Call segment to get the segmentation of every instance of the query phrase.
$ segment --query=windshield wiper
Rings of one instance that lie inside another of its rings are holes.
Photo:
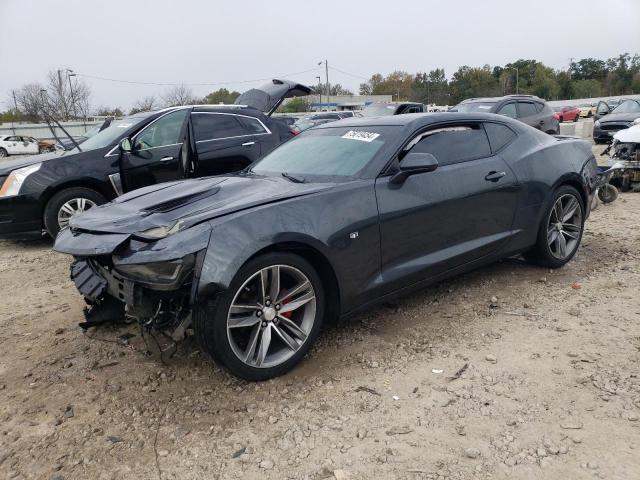
[[[282,172],[281,175],[291,181],[295,183],[304,183],[307,181],[303,178],[297,177],[291,175],[286,172]]]

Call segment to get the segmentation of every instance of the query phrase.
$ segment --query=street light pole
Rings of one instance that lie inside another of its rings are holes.
[[[76,102],[73,90],[71,79],[72,75],[74,78],[76,75],[73,71],[73,70],[68,69],[66,70],[67,78],[69,83],[71,99],[73,111],[76,118],[78,117],[76,107]]]
[[[322,109],[322,95],[321,80],[321,76],[316,76],[316,77],[318,81],[318,89],[319,101],[318,99],[319,107],[320,112]]]

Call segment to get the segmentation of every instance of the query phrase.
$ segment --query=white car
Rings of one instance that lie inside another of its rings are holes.
[[[11,135],[13,136],[0,136],[0,157],[5,157],[10,155],[33,154],[39,154],[39,148],[38,141],[32,137],[20,136]]]

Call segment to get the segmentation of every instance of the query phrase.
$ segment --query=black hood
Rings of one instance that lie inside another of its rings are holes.
[[[311,88],[301,84],[287,80],[274,79],[270,82],[256,89],[252,89],[245,92],[236,99],[234,103],[238,105],[245,105],[256,109],[270,116],[285,98],[305,96],[311,92]]]
[[[66,153],[62,151],[56,151],[52,152],[29,156],[23,156],[15,158],[8,157],[9,159],[0,160],[0,175],[7,175],[13,170],[46,161],[61,157]]]
[[[317,184],[295,183],[280,177],[269,177],[252,174],[246,175],[234,175],[185,180],[155,185],[136,190],[117,198],[111,203],[91,209],[72,218],[70,222],[71,231],[120,234],[130,234],[139,233],[157,227],[172,228],[178,221],[180,230],[210,219],[260,205],[308,194],[329,188],[334,184]]]
[[[629,113],[611,113],[601,117],[599,121],[602,123],[613,122],[633,122],[635,119],[640,118],[640,112],[633,112]]]

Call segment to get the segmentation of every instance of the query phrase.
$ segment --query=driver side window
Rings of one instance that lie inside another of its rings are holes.
[[[136,137],[134,143],[134,150],[141,150],[176,144],[181,142],[180,135],[185,118],[188,112],[186,108],[165,115],[154,122],[141,131]]]

